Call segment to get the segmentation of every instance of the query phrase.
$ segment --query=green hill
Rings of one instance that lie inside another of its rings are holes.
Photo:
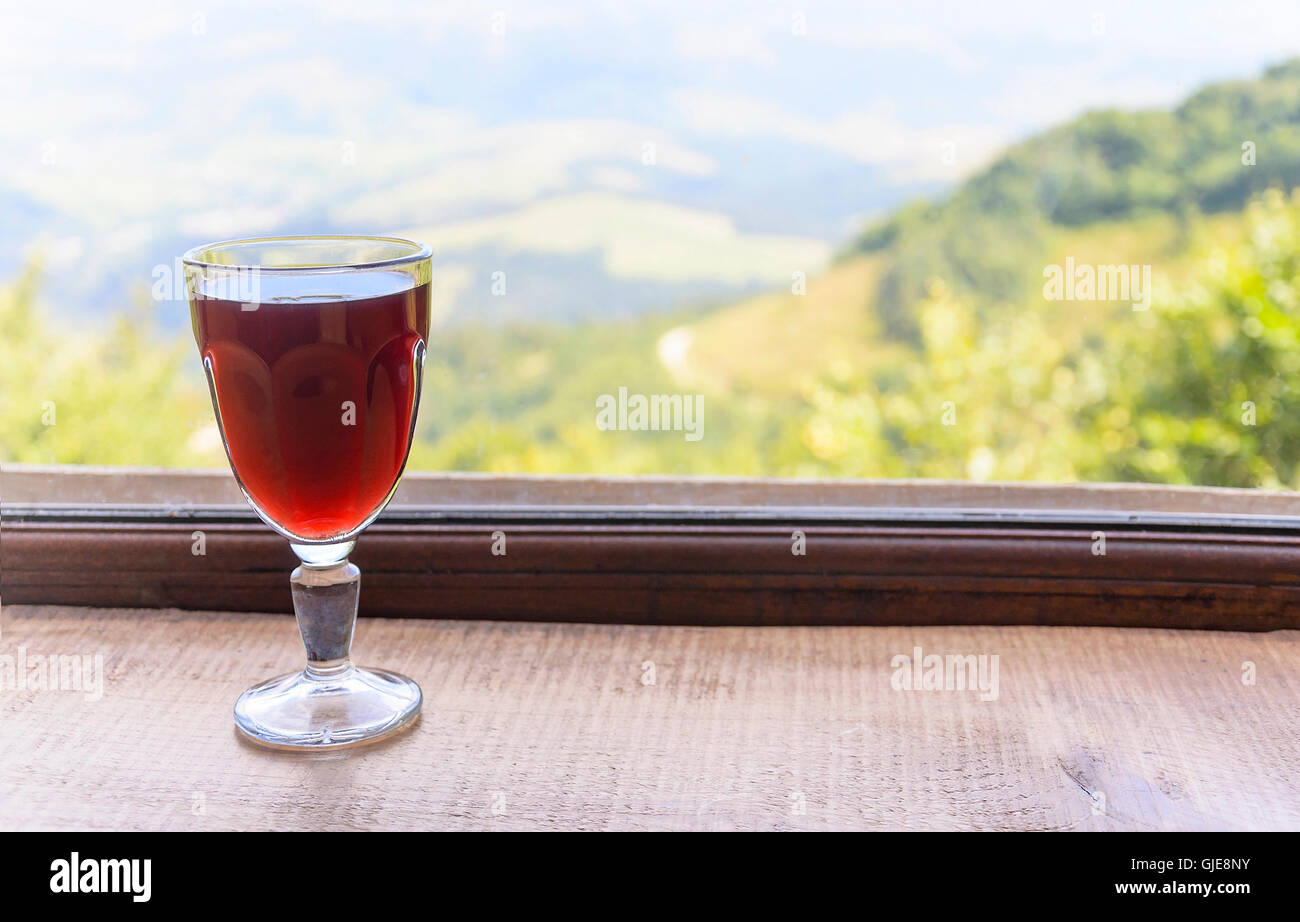
[[[1095,111],[1016,145],[940,203],[914,203],[864,231],[852,247],[853,252],[887,252],[890,265],[875,288],[875,307],[890,336],[916,338],[914,307],[931,278],[940,277],[981,306],[998,301],[1024,302],[1039,286],[1036,267],[1047,261],[1044,243],[1058,229],[1166,215],[1185,221],[1195,214],[1240,211],[1250,198],[1271,187],[1291,188],[1300,181],[1300,63],[1300,58],[1272,68],[1256,80],[1216,84],[1198,91],[1172,112]]]

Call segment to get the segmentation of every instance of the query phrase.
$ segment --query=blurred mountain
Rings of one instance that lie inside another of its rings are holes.
[[[1057,480],[1112,479],[1295,487],[1300,455],[1276,427],[1243,437],[1237,417],[1267,398],[1270,418],[1282,419],[1300,392],[1300,360],[1286,357],[1300,323],[1287,251],[1300,226],[1300,202],[1282,194],[1300,186],[1300,62],[1287,62],[1253,80],[1209,85],[1169,111],[1092,112],[1023,141],[938,201],[908,204],[867,228],[827,271],[809,276],[805,290],[777,289],[709,309],[556,330],[477,330],[446,340],[430,354],[435,380],[452,396],[423,419],[417,465],[461,469],[826,476],[911,476]],[[587,417],[591,396],[625,386],[644,393],[701,393],[708,407],[709,436],[697,444],[655,434],[595,433]],[[1079,265],[1151,267],[1151,307],[1135,311],[1131,300],[1046,300],[1043,270],[1069,260]],[[939,426],[943,403],[950,401],[963,424]],[[1266,340],[1278,355],[1260,359]],[[1149,355],[1169,367],[1145,367]]]
[[[677,474],[1139,481],[1300,488],[1300,193],[1300,123],[1300,65],[1288,61],[1251,80],[1212,84],[1167,109],[1099,109],[1028,137],[948,192],[902,206],[867,228],[825,271],[817,271],[816,237],[747,223],[721,210],[717,183],[700,179],[724,162],[716,149],[706,162],[662,139],[644,181],[693,184],[701,199],[688,205],[633,183],[634,165],[594,155],[561,175],[589,178],[554,186],[538,152],[506,171],[516,142],[495,148],[477,128],[481,156],[462,151],[441,170],[388,170],[403,178],[393,189],[359,181],[340,164],[326,205],[303,197],[311,222],[377,220],[387,209],[433,243],[439,254],[441,325],[431,338],[412,469],[621,474]],[[180,330],[158,338],[143,312],[122,314],[106,336],[87,323],[68,330],[37,307],[38,281],[29,275],[0,288],[0,460],[219,465],[222,456],[192,345]],[[625,388],[632,394],[702,396],[703,439],[685,439],[681,430],[609,431],[595,423],[596,402]],[[1147,296],[1048,297],[1044,273],[1071,261],[1077,265],[1150,267]],[[173,236],[284,218],[243,207],[181,217]],[[47,265],[113,271],[131,260],[57,239]],[[637,136],[604,124],[568,124],[562,147],[606,151]],[[459,201],[459,189],[486,162],[503,171],[503,184],[481,183],[499,202]],[[67,220],[45,197],[12,197],[13,207],[41,222]],[[111,245],[153,239],[128,222],[106,238]],[[146,207],[118,190],[102,188],[98,206]],[[310,172],[302,170],[243,180],[293,185]],[[421,203],[441,202],[449,220],[424,222]],[[58,405],[59,425],[44,425],[36,399]],[[677,304],[670,310],[650,309],[661,293]],[[483,293],[501,271],[502,294]],[[806,287],[790,279],[806,265]],[[763,291],[735,298],[747,284]]]

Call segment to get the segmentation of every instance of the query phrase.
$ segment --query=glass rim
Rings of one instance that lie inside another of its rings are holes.
[[[432,258],[432,250],[427,244],[401,237],[377,235],[322,234],[318,235],[275,235],[228,239],[204,244],[190,248],[181,257],[183,264],[200,268],[229,271],[291,273],[333,273],[355,270],[381,269],[407,265]],[[269,266],[239,263],[218,263],[203,259],[198,255],[225,248],[233,248],[241,245],[263,243],[306,243],[323,241],[365,241],[403,245],[412,248],[412,252],[387,259],[358,262],[342,262],[323,265],[289,266]]]

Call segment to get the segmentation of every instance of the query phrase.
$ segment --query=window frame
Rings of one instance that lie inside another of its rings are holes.
[[[1281,492],[1111,484],[992,484],[926,481],[790,481],[729,478],[534,476],[410,473],[391,507],[363,535],[352,558],[364,572],[363,614],[411,617],[715,625],[1028,624],[1264,630],[1300,627],[1300,496]],[[290,612],[287,574],[296,561],[290,550],[244,503],[229,472],[7,465],[0,473],[0,598],[4,603]],[[492,554],[494,532],[505,533],[506,554]],[[204,533],[204,555],[194,554],[195,531]],[[804,535],[805,554],[795,554],[796,531]]]

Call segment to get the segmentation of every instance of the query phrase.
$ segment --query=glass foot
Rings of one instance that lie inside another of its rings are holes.
[[[234,712],[237,728],[254,743],[275,748],[305,750],[336,749],[380,740],[408,728],[419,716],[423,697],[417,683],[401,674],[377,669],[363,669],[349,664],[332,673],[315,669],[280,676],[247,689],[236,702]]]

